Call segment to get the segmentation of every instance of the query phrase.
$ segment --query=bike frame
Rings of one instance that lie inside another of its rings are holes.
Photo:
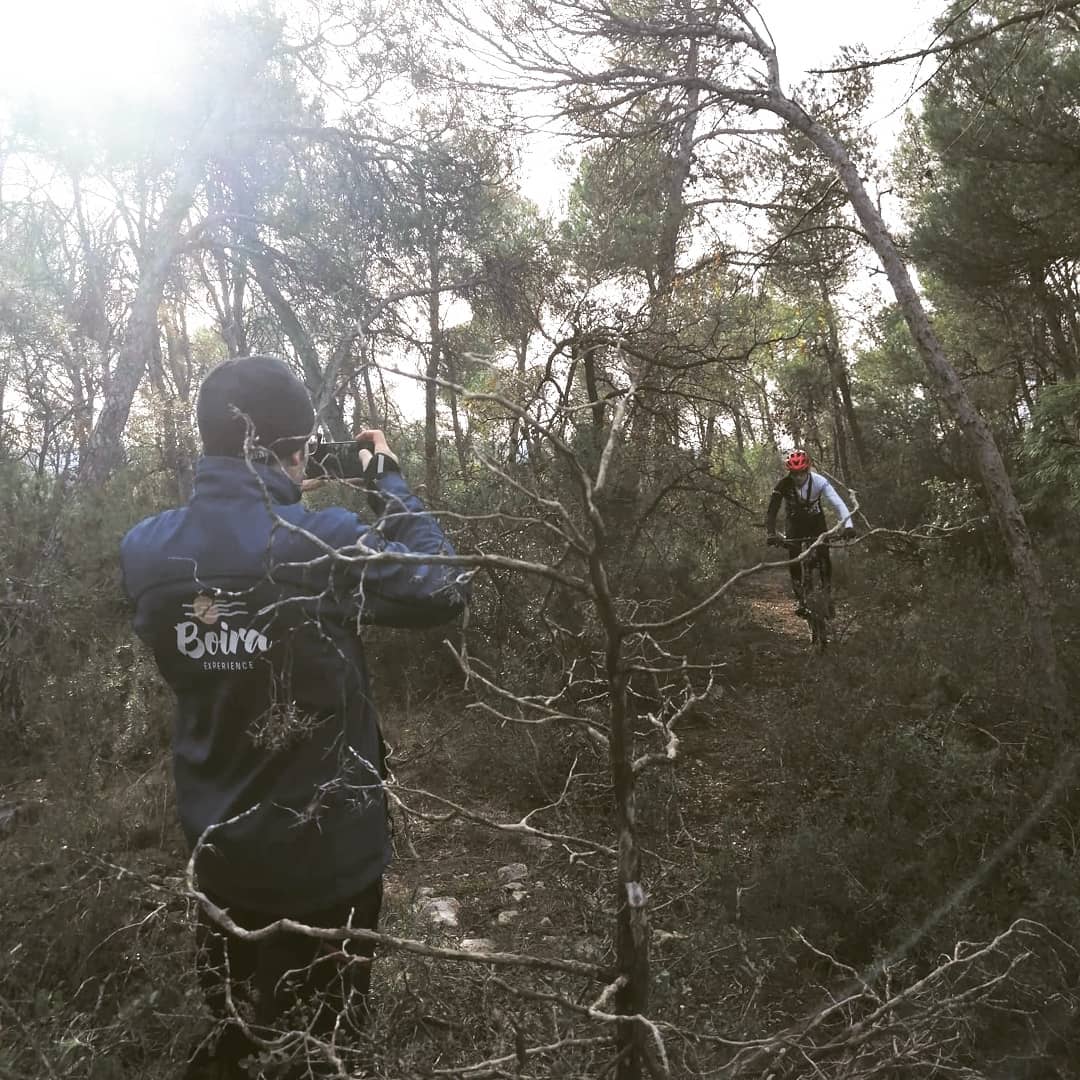
[[[825,568],[823,546],[813,553],[801,566],[801,577],[803,593],[802,603],[807,612],[806,618],[811,631],[811,643],[819,651],[826,651],[830,636],[830,609],[831,591]]]
[[[802,617],[806,619],[811,632],[811,644],[818,652],[824,652],[830,640],[830,613],[831,589],[825,563],[829,540],[822,540],[810,554],[798,564],[800,573],[801,603],[806,612]],[[800,543],[804,551],[816,542],[818,537],[790,538],[784,537],[786,544]]]

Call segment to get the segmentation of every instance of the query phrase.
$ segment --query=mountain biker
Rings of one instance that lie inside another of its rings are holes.
[[[767,508],[766,526],[768,546],[785,546],[790,559],[796,559],[803,549],[827,531],[828,527],[822,506],[822,497],[829,502],[848,537],[856,535],[851,523],[851,512],[827,479],[812,470],[810,457],[804,450],[796,449],[786,453],[784,460],[786,472],[773,489]],[[796,614],[804,615],[802,584],[802,563],[792,562],[789,567],[796,604]],[[827,544],[819,548],[825,580],[831,582],[831,561]],[[785,538],[781,538],[776,531],[777,516],[782,503],[786,515]],[[833,615],[833,605],[830,597],[828,614]]]

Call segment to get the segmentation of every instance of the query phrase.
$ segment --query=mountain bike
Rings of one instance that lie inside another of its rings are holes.
[[[821,543],[801,565],[801,602],[805,613],[802,617],[806,619],[811,633],[811,644],[818,652],[825,652],[830,639],[831,622],[834,612],[830,583],[826,567],[826,543]]]
[[[825,652],[831,637],[831,622],[834,612],[829,575],[826,562],[829,541],[824,539],[798,567],[800,572],[800,581],[797,587],[798,597],[801,607],[800,616],[806,620],[811,634],[811,645],[817,652]],[[779,537],[784,544],[800,543],[805,546],[812,544],[818,537],[805,537],[797,538]]]

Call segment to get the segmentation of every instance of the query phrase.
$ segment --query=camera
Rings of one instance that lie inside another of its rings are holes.
[[[305,477],[309,479],[335,478],[340,479],[362,479],[365,471],[360,456],[361,449],[374,453],[374,443],[370,440],[338,442],[325,441],[318,435],[309,442]]]

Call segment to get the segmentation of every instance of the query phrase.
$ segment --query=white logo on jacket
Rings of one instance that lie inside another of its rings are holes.
[[[195,618],[175,624],[177,649],[185,657],[195,660],[208,656],[222,656],[253,655],[269,650],[269,643],[265,635],[256,629],[240,626],[230,626],[226,619],[244,615],[244,606],[238,602],[222,601],[200,592],[191,603],[184,606],[184,613]]]

